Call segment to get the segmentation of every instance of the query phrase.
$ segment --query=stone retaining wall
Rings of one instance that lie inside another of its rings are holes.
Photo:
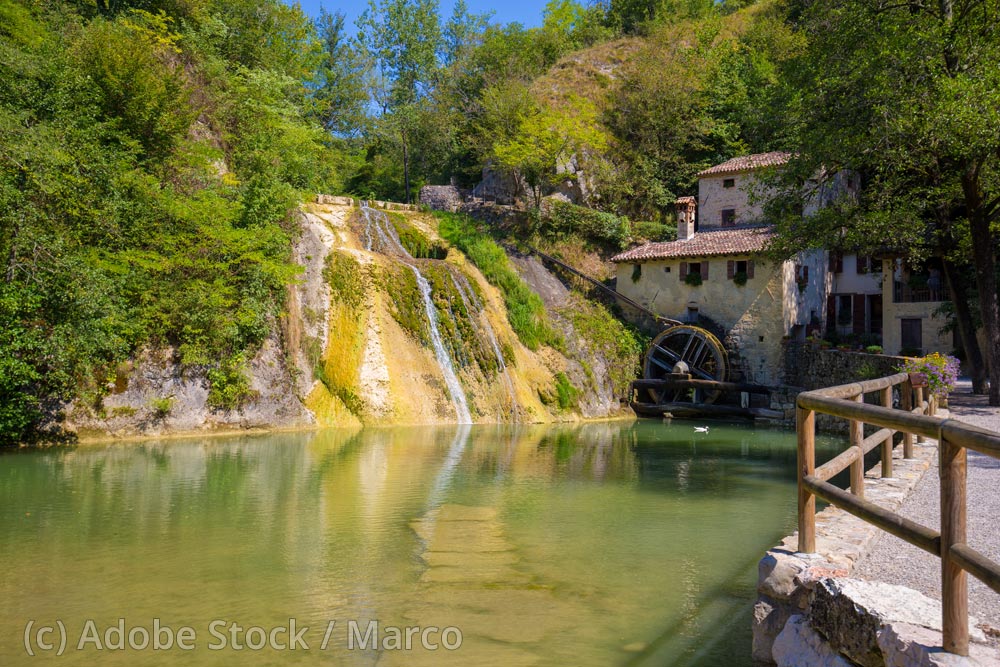
[[[758,572],[758,596],[753,615],[753,657],[755,664],[788,667],[819,665],[835,667],[884,667],[948,665],[979,666],[1000,664],[994,650],[983,644],[974,644],[969,660],[941,652],[941,604],[913,590],[899,586],[850,578],[855,565],[870,548],[879,529],[831,505],[816,515],[816,554],[797,554],[797,532],[787,537],[760,560]],[[935,441],[914,445],[914,459],[902,459],[902,445],[894,450],[893,477],[882,479],[880,462],[865,474],[865,499],[896,512],[938,455]],[[986,641],[973,619],[969,619],[974,641]]]
[[[346,196],[338,196],[319,194],[316,197],[316,203],[322,205],[353,206],[357,205],[361,200]],[[384,210],[401,211],[419,211],[419,205],[389,202],[378,200],[373,200],[368,202],[371,207]]]

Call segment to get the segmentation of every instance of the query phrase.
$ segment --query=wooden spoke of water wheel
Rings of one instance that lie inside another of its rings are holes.
[[[727,353],[720,341],[710,331],[691,325],[682,325],[668,328],[655,337],[647,351],[644,364],[644,378],[649,379],[663,379],[670,375],[675,365],[682,361],[686,363],[693,378],[705,380],[726,381],[728,373]],[[698,396],[690,396],[690,390],[674,391],[650,389],[650,396],[655,403],[680,402],[712,403],[721,392],[715,391],[698,392]]]

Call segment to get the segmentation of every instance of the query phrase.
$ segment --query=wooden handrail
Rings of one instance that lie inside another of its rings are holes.
[[[1000,565],[969,546],[966,541],[966,498],[967,450],[971,449],[1000,459],[1000,434],[955,420],[934,417],[936,402],[932,395],[923,396],[926,383],[923,377],[900,373],[891,376],[804,392],[797,397],[798,489],[798,551],[805,553],[816,552],[815,504],[818,497],[940,558],[942,562],[942,623],[945,651],[968,656],[968,599],[966,574],[971,573],[1000,594]],[[926,438],[937,440],[940,458],[941,496],[941,531],[937,532],[863,499],[864,454],[881,445],[882,477],[892,477],[892,440],[896,432],[903,434],[904,458],[912,458],[914,435],[921,443]],[[817,412],[849,420],[850,447],[818,468],[815,459],[815,425]],[[841,489],[826,481],[850,466],[851,470],[851,492]],[[864,394],[878,392],[881,405],[864,404]],[[898,387],[900,394],[899,409],[893,409],[893,390]],[[865,423],[880,429],[867,437],[863,436]]]

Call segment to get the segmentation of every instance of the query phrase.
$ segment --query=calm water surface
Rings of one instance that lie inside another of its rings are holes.
[[[38,664],[343,665],[749,665],[749,618],[758,558],[795,523],[794,433],[713,423],[709,434],[695,433],[690,423],[624,422],[564,427],[476,427],[381,429],[120,444],[10,453],[0,456],[0,665]],[[98,650],[92,634],[81,651],[75,649],[92,620],[101,642],[122,617],[126,628],[192,627],[194,650]],[[260,634],[244,635],[249,626],[272,629],[286,624],[294,618],[309,649],[233,649],[229,623],[241,625],[236,641],[260,642]],[[415,636],[410,650],[396,650],[390,627],[454,627],[463,633],[460,649],[426,651]],[[63,621],[68,639],[64,655],[28,658],[22,642],[27,621],[42,625]],[[348,649],[352,621],[364,635],[370,620],[378,620],[381,646]]]

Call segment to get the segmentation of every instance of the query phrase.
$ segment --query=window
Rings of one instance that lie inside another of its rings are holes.
[[[703,281],[708,279],[709,269],[709,264],[706,260],[702,262],[681,262],[680,271],[680,280],[689,285],[695,286],[700,285]]]
[[[634,283],[638,282],[641,278],[642,274],[642,265],[637,263],[633,265],[633,268],[631,278],[632,282]]]
[[[734,226],[736,222],[735,209],[723,209],[721,212],[721,222],[722,226]]]
[[[728,189],[731,188],[735,187],[735,179],[733,178],[728,178],[723,180],[723,187]]]
[[[744,285],[750,279],[754,278],[754,264],[753,260],[729,260],[727,263],[727,279],[732,280],[739,285]]]

